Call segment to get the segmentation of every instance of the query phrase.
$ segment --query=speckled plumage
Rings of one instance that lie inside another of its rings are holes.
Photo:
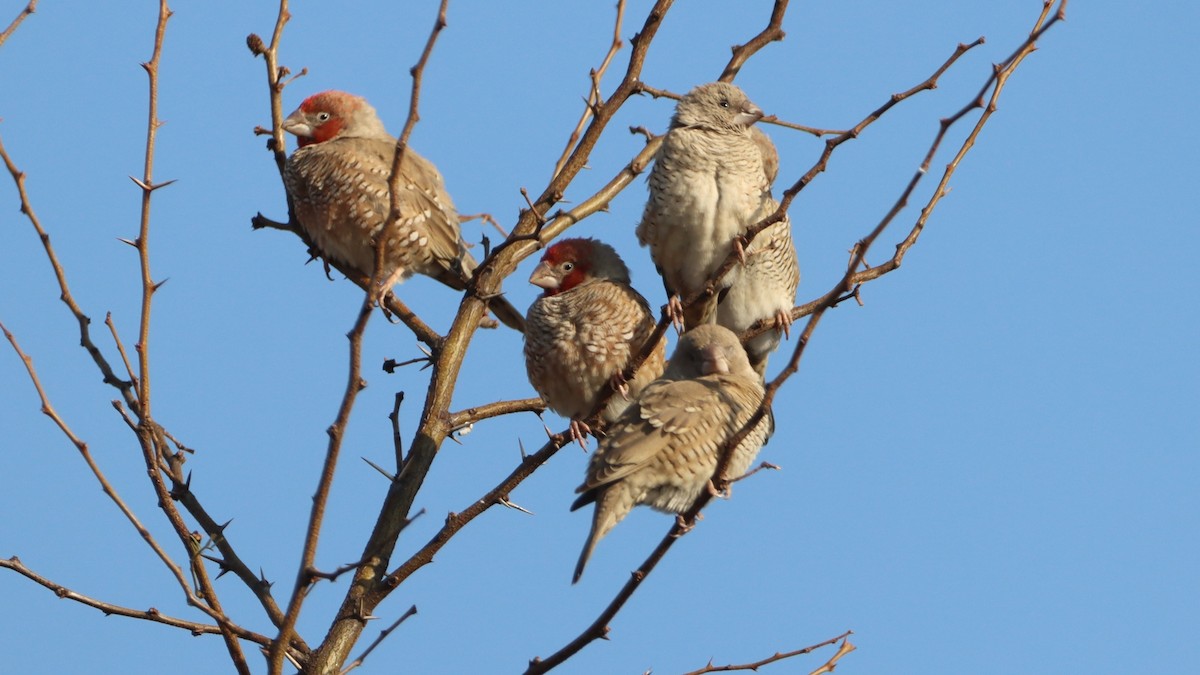
[[[680,100],[648,180],[650,195],[636,233],[641,244],[650,248],[650,255],[663,277],[668,294],[684,298],[700,290],[732,250],[733,240],[755,222],[753,218],[769,188],[762,154],[750,128],[763,114],[738,87],[727,83],[712,83],[698,86]],[[682,319],[687,329],[714,320],[716,299],[686,311]],[[735,282],[740,271],[736,266],[721,282],[723,288]]]
[[[716,322],[739,334],[760,320],[773,321],[774,329],[755,337],[745,345],[751,364],[760,375],[764,377],[768,357],[777,348],[784,333],[789,330],[796,293],[800,280],[800,272],[791,232],[790,220],[785,213],[784,219],[758,234],[745,250],[746,258],[736,281],[731,284],[719,300],[716,313]],[[778,153],[769,136],[756,126],[750,129],[763,160],[764,174],[769,185],[775,181],[779,165]],[[757,222],[771,215],[780,204],[768,194],[763,199],[752,221]]]
[[[577,582],[596,544],[637,505],[647,505],[662,512],[684,513],[708,485],[725,444],[747,424],[763,401],[764,389],[735,334],[719,325],[705,325],[684,333],[661,378],[651,383],[612,426],[592,456],[584,483],[576,491],[582,493],[572,506],[573,510],[595,501],[592,525],[573,578]],[[771,433],[771,416],[764,416],[734,450],[725,475],[733,478],[744,474]]]
[[[619,376],[653,331],[655,323],[647,301],[631,287],[628,269],[614,249],[605,243],[590,239],[564,239],[549,247],[529,280],[546,290],[531,306],[527,315],[524,352],[529,381],[554,411],[575,421],[582,421],[593,412],[606,383]],[[661,342],[626,385],[626,396],[618,394],[611,397],[600,417],[606,422],[614,421],[644,387],[660,375],[664,366],[665,340]]]
[[[298,223],[321,254],[370,276],[375,269],[375,240],[385,224],[390,206],[388,180],[395,155],[396,139],[389,135],[373,108],[361,97],[329,90],[309,97],[284,121],[283,128],[297,136],[301,145],[287,160],[284,177]],[[410,148],[406,149],[400,170],[400,218],[389,241],[384,278],[389,286],[418,273],[432,277],[457,290],[462,290],[477,264],[468,252],[460,234],[458,213],[435,166]],[[489,302],[499,319],[520,330],[524,323],[520,314],[500,297]]]

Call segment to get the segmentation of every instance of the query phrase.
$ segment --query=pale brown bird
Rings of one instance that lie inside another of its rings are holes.
[[[615,250],[608,244],[592,239],[575,238],[560,240],[548,248],[530,277],[530,282],[545,291],[531,306],[527,314],[524,351],[529,381],[553,411],[570,419],[572,435],[582,444],[590,430],[584,422],[594,411],[609,381],[619,393],[610,397],[600,416],[605,423],[613,422],[645,386],[663,373],[665,340],[661,340],[628,383],[621,374],[651,335],[656,324],[647,301],[630,286],[629,270]]]
[[[785,213],[783,220],[770,226],[755,237],[746,249],[744,262],[737,278],[719,298],[715,322],[740,334],[760,320],[773,322],[773,329],[752,339],[745,345],[751,364],[760,375],[765,377],[767,358],[778,346],[783,335],[790,335],[791,313],[800,279],[800,272],[788,217]],[[778,154],[770,137],[757,127],[752,127],[753,138],[760,152],[768,185],[773,184],[779,168]],[[757,222],[773,214],[780,204],[768,193],[763,199],[758,210],[751,220]]]
[[[375,269],[375,240],[380,236],[390,209],[389,179],[397,142],[386,130],[373,107],[361,97],[338,91],[327,91],[308,97],[283,123],[283,129],[297,136],[299,147],[287,160],[284,177],[297,221],[318,252],[369,277]],[[400,170],[400,218],[388,243],[382,289],[386,289],[416,273],[427,275],[456,290],[463,290],[477,264],[460,235],[459,216],[435,165],[407,147]],[[522,331],[524,317],[503,298],[489,298],[489,306],[504,323]]]
[[[684,513],[710,484],[725,445],[748,424],[763,402],[764,389],[736,335],[718,325],[703,325],[683,334],[661,378],[651,383],[611,427],[591,459],[584,483],[576,491],[582,493],[572,506],[572,511],[595,501],[592,525],[573,575],[577,583],[597,542],[637,505],[647,505],[662,512]],[[735,478],[745,472],[772,431],[770,414],[763,416],[734,449],[724,475]]]
[[[680,100],[648,179],[650,195],[636,233],[641,244],[650,248],[651,257],[663,277],[673,319],[686,329],[714,320],[716,298],[683,311],[681,299],[702,290],[711,276],[734,249],[735,239],[751,225],[769,188],[762,154],[750,128],[763,114],[736,85],[719,82],[697,86]],[[736,267],[719,283],[718,290],[734,283],[740,270]]]

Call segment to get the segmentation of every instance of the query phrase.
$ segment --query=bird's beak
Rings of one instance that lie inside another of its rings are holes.
[[[722,349],[716,345],[708,345],[702,349],[703,360],[701,364],[701,371],[703,375],[720,374],[727,374],[730,372],[729,367],[729,363]]]
[[[301,138],[311,137],[312,133],[312,127],[308,123],[301,111],[297,110],[287,117],[281,125],[284,131],[291,133]]]
[[[534,270],[529,278],[529,282],[534,285],[547,290],[555,290],[559,288],[561,281],[558,277],[554,275],[552,266],[543,260]]]
[[[751,126],[764,116],[763,110],[752,104],[740,111],[735,118],[735,123],[747,127]]]

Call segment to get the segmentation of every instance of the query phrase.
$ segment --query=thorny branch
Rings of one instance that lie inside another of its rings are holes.
[[[373,650],[377,647],[401,624],[409,618],[417,614],[417,607],[413,605],[393,623],[381,631],[379,636],[356,658],[341,671],[339,675],[344,675],[349,672],[362,665]]]
[[[193,622],[163,614],[154,608],[143,610],[134,609],[101,601],[71,590],[40,575],[28,568],[17,556],[7,559],[0,559],[0,568],[10,569],[51,591],[60,598],[72,600],[96,609],[107,615],[114,615],[146,620],[187,630],[194,635],[213,634],[220,634],[222,629],[215,625]],[[238,638],[250,641],[265,646],[271,641],[268,637],[235,626],[234,631]]]
[[[106,358],[93,340],[90,332],[91,318],[83,312],[70,289],[65,271],[51,242],[51,237],[44,228],[33,207],[25,186],[26,174],[19,170],[0,141],[0,156],[16,185],[20,202],[20,210],[28,219],[38,236],[58,284],[60,292],[59,297],[75,318],[79,327],[80,344],[87,352],[102,375],[103,381],[117,389],[126,407],[140,417],[141,407],[138,396],[138,382],[110,316],[105,319],[130,379],[123,379],[117,376]],[[173,475],[172,496],[178,499],[200,522],[208,534],[216,540],[226,557],[226,567],[237,572],[239,577],[254,579],[253,575],[237,558],[228,542],[218,531],[204,524],[214,522],[202,509],[195,497],[181,481],[181,475]],[[118,506],[183,585],[184,579],[162,551],[123,503],[118,501]],[[252,587],[274,622],[282,616],[270,595],[268,585],[259,583]],[[118,500],[89,454],[84,453],[84,458],[106,492]],[[171,436],[156,421],[146,418],[143,423],[151,427],[154,439]],[[139,425],[130,419],[130,428],[137,432]],[[78,447],[77,439],[68,434],[69,440]],[[198,607],[201,603],[197,598],[191,598]],[[139,242],[126,241],[136,248]],[[144,181],[136,181],[143,185],[149,185]],[[161,467],[163,463],[156,460],[156,464]]]
[[[139,406],[137,410],[138,422],[136,433],[150,479],[158,499],[160,508],[166,516],[185,550],[191,551],[192,534],[173,502],[160,471],[161,461],[167,461],[168,453],[164,436],[151,415],[150,326],[153,294],[162,286],[151,278],[149,248],[151,201],[155,191],[174,181],[154,183],[153,173],[157,132],[162,123],[158,117],[159,67],[167,23],[172,13],[165,0],[160,0],[151,59],[141,65],[147,74],[149,88],[146,142],[142,179],[132,179],[142,189],[139,232],[135,245],[138,252],[142,289],[138,342],[135,346],[138,364],[137,396]],[[202,602],[186,587],[189,603],[203,610],[216,620],[231,658],[238,672],[248,675],[250,671],[236,633],[235,627],[224,613],[201,558],[193,553],[189,557],[189,562]]]
[[[556,176],[562,169],[587,122],[602,99],[602,95],[600,91],[600,83],[614,57],[623,45],[620,36],[625,7],[625,0],[618,0],[612,41],[609,49],[599,67],[590,71],[591,89],[585,101],[585,107],[580,119],[568,140],[561,156],[556,162],[552,176]]]
[[[513,489],[555,454],[564,445],[565,441],[552,439],[536,452],[523,457],[519,465],[503,480],[485,495],[460,512],[449,514],[443,527],[432,537],[428,543],[384,579],[384,583],[389,589],[397,587],[418,569],[431,562],[438,551],[467,524],[489,508],[506,500]]]
[[[788,652],[778,653],[755,662],[743,664],[731,664],[720,666],[714,666],[711,661],[703,668],[686,673],[683,675],[702,675],[706,673],[746,670],[756,671],[763,666],[797,656],[808,654],[818,649],[843,641],[843,645],[849,644],[847,639],[854,631],[848,631],[838,636],[804,648]],[[840,649],[834,656],[835,660],[843,654]],[[854,650],[853,644],[846,651]],[[827,667],[828,663],[821,667]]]

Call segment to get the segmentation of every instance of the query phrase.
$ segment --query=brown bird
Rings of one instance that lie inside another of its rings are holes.
[[[553,411],[570,419],[572,436],[581,444],[590,430],[584,422],[595,410],[607,382],[619,393],[609,398],[600,418],[607,424],[615,420],[644,387],[664,371],[665,340],[661,340],[628,383],[623,380],[622,373],[653,332],[656,324],[647,301],[630,286],[629,271],[617,252],[608,244],[592,239],[574,238],[560,240],[547,249],[529,281],[545,291],[530,307],[526,319],[524,354],[529,381]]]
[[[763,114],[736,85],[719,82],[697,86],[680,100],[648,179],[650,195],[636,233],[641,244],[650,248],[651,257],[663,277],[673,319],[686,330],[714,320],[716,297],[685,310],[680,300],[703,289],[714,272],[735,248],[735,239],[751,225],[769,188],[762,152],[750,128]],[[718,291],[735,282],[740,270],[736,267],[718,284]]]
[[[638,398],[609,429],[591,459],[584,483],[576,491],[582,493],[572,506],[572,511],[595,501],[592,525],[572,578],[577,582],[597,542],[628,514],[635,505],[647,505],[662,512],[684,513],[710,484],[725,445],[748,424],[763,402],[764,389],[736,335],[718,325],[703,325],[683,334],[662,376],[646,387]],[[737,477],[745,472],[772,431],[770,414],[763,415],[733,451],[724,476]]]
[[[791,313],[800,279],[800,272],[788,217],[785,213],[783,220],[770,226],[755,237],[746,249],[744,262],[738,276],[719,299],[715,321],[740,335],[760,320],[772,322],[775,328],[752,339],[745,345],[751,364],[760,375],[765,377],[767,358],[778,346],[783,335],[790,335]],[[761,154],[768,186],[773,183],[778,171],[778,154],[770,138],[757,127],[752,127],[752,134]],[[778,209],[779,203],[768,194],[763,199],[757,212],[751,219],[755,223],[768,217]]]
[[[308,97],[283,123],[283,129],[297,136],[299,147],[287,160],[284,177],[297,222],[321,255],[369,276],[374,272],[376,241],[383,229],[390,209],[389,179],[397,142],[386,130],[373,107],[361,97],[338,91],[327,91]],[[463,290],[477,264],[461,238],[459,217],[437,167],[408,147],[400,168],[400,218],[387,245],[383,290],[419,272],[455,289]],[[498,297],[489,299],[489,305],[502,322],[523,331],[523,317],[510,303]]]

